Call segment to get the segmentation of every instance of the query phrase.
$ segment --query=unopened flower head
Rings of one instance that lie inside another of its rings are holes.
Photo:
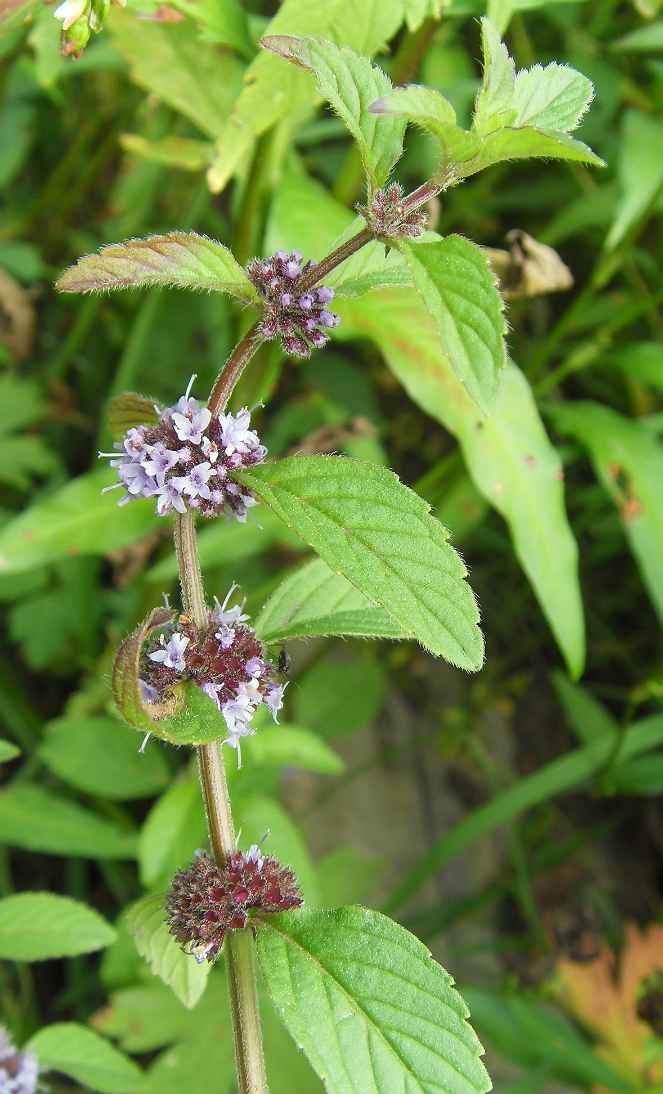
[[[266,657],[265,648],[247,623],[248,617],[239,606],[226,607],[233,588],[222,605],[217,601],[214,609],[209,613],[207,630],[202,631],[186,616],[181,616],[177,625],[147,645],[142,658],[140,684],[143,701],[148,704],[162,702],[166,691],[175,684],[188,680],[201,688],[223,714],[227,729],[226,743],[238,749],[238,761],[241,765],[240,740],[256,731],[251,722],[259,705],[264,702],[275,720],[283,704],[284,685],[276,683],[274,666]]]
[[[123,505],[137,497],[154,497],[159,515],[167,515],[174,510],[183,514],[191,507],[208,517],[224,514],[228,521],[233,517],[245,523],[248,509],[258,503],[247,489],[233,479],[233,473],[264,461],[266,450],[250,427],[250,413],[245,407],[236,415],[228,413],[213,418],[208,409],[189,396],[187,391],[177,404],[162,411],[156,426],[140,426],[130,429],[122,441],[115,444],[116,452],[99,454],[111,458],[111,466],[116,467],[120,482],[107,490],[123,486],[126,491],[117,505]]]
[[[403,189],[397,182],[386,188],[376,190],[371,206],[360,210],[364,216],[368,225],[379,239],[416,238],[423,232],[428,220],[427,214],[420,209],[410,212],[403,205]]]
[[[34,1094],[39,1088],[39,1076],[40,1070],[37,1059],[29,1049],[19,1053],[4,1026],[0,1026],[0,1094]]]
[[[61,51],[65,56],[72,55],[76,58],[80,57],[89,39],[91,30],[97,33],[102,29],[109,12],[111,0],[69,0],[65,0],[53,11],[53,15],[62,25]],[[112,0],[123,8],[127,0]]]
[[[313,268],[314,263],[310,260],[302,267],[302,254],[296,250],[289,254],[281,250],[266,259],[252,261],[248,266],[248,272],[264,305],[264,313],[261,325],[262,335],[270,340],[280,336],[285,351],[290,355],[302,358],[310,356],[313,348],[321,348],[329,339],[329,332],[339,323],[339,316],[328,310],[327,305],[333,300],[334,292],[331,288],[320,286],[303,291],[298,287],[304,275]]]
[[[187,869],[179,871],[174,878],[166,900],[167,920],[171,932],[180,944],[193,954],[198,962],[213,961],[219,953],[228,930],[244,929],[253,914],[282,912],[302,905],[303,898],[293,873],[270,856],[260,854],[259,848],[253,845],[247,853],[238,852],[228,855],[223,869],[219,868],[208,855],[199,853]]]

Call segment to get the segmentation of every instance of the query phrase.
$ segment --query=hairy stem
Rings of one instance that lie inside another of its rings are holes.
[[[249,930],[242,939],[226,937],[225,950],[235,1041],[240,1094],[267,1094],[252,948],[253,941]],[[206,810],[211,844],[215,860],[222,868],[228,855],[237,851],[220,739],[198,747],[199,776]],[[180,574],[184,610],[202,631],[209,625],[195,536],[195,513],[188,508],[185,515],[175,513],[174,538]]]
[[[214,384],[207,406],[213,416],[217,416],[224,411],[231,394],[244,369],[254,355],[256,351],[265,339],[260,330],[260,323],[256,322],[245,334],[230,355],[223,369]]]
[[[364,228],[358,234],[342,244],[303,275],[297,286],[297,291],[303,293],[315,285],[334,269],[375,238],[370,229]]]

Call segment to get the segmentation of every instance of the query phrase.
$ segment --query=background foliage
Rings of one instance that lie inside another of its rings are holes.
[[[449,190],[432,209],[436,230],[498,249],[514,227],[558,249],[576,283],[566,293],[511,298],[508,364],[500,409],[488,419],[443,374],[429,318],[408,287],[397,286],[343,299],[337,341],[302,364],[265,345],[234,396],[233,409],[264,400],[256,422],[271,454],[338,451],[391,468],[432,505],[466,559],[481,606],[488,662],[475,679],[441,665],[410,643],[334,639],[290,645],[295,667],[282,729],[264,728],[244,746],[245,768],[232,776],[232,795],[245,819],[243,847],[272,831],[267,847],[295,869],[310,907],[358,900],[396,912],[457,975],[490,1055],[498,1090],[660,1090],[663,1077],[660,1007],[663,943],[653,921],[660,916],[663,765],[661,622],[663,615],[663,388],[661,217],[663,185],[663,27],[655,0],[536,3],[490,0],[488,11],[520,67],[566,61],[593,80],[597,95],[579,134],[607,163],[607,169],[541,161],[496,165]],[[274,5],[211,0],[161,5],[142,0],[112,15],[78,62],[58,55],[59,28],[51,7],[9,5],[3,26],[0,131],[0,406],[0,597],[6,607],[0,680],[4,774],[0,803],[0,954],[15,952],[17,924],[29,924],[25,961],[57,955],[42,943],[63,923],[58,960],[1,966],[2,1014],[20,1044],[33,1036],[41,1059],[96,1090],[205,1091],[234,1068],[222,973],[214,968],[207,987],[180,962],[170,980],[191,1011],[151,971],[173,955],[135,951],[123,914],[141,896],[154,897],[205,838],[204,814],[188,753],[152,742],[139,758],[136,735],[110,714],[107,677],[117,643],[177,582],[169,535],[146,501],[118,511],[95,453],[109,444],[104,411],[112,395],[132,387],[171,404],[196,371],[198,392],[208,388],[249,318],[239,302],[169,290],[80,299],[56,295],[51,285],[64,266],[107,243],[175,228],[208,234],[231,248],[240,262],[284,246],[319,259],[354,219],[363,167],[342,123],[316,96],[314,79],[255,46],[262,33],[325,36],[374,57],[396,85],[416,80],[445,94],[465,126],[480,79],[479,3],[453,0],[436,21],[430,5],[412,0],[319,5],[287,0],[273,20]],[[315,807],[360,800],[365,774],[385,763],[416,772],[425,845],[380,865],[339,840],[314,862]],[[287,571],[309,560],[303,543],[265,510],[262,528],[208,524],[199,537],[206,582],[221,595],[238,580],[254,615]],[[270,1090],[318,1091],[319,1083],[265,1004]],[[396,177],[411,190],[434,171],[437,153],[427,134],[409,129]],[[468,863],[488,854],[489,864],[468,892],[437,871],[469,848]],[[408,710],[396,741],[384,736],[384,715]],[[351,743],[373,723],[373,747],[362,761]],[[449,790],[460,807],[451,822],[437,801]],[[147,1083],[99,1032],[147,1068]],[[25,889],[56,894],[20,909]],[[311,611],[321,578],[310,561]],[[499,748],[491,729],[497,716],[507,728]],[[370,273],[357,266],[358,289],[370,287]],[[619,981],[610,962],[623,944]]]

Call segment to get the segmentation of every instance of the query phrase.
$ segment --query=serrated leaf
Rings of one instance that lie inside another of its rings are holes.
[[[517,119],[511,124],[517,127],[532,126],[538,129],[565,133],[576,128],[594,97],[592,82],[583,75],[566,65],[552,63],[544,67],[537,65],[519,72],[515,81],[514,106],[518,109]]]
[[[208,183],[214,192],[223,189],[244,158],[248,155],[256,137],[282,118],[296,117],[299,112],[313,106],[317,97],[309,76],[267,51],[262,51],[247,68],[244,88],[238,98],[229,121],[217,139],[217,156],[208,173]],[[338,0],[333,4],[321,5],[318,0],[286,0],[265,30],[265,35],[294,35],[328,40],[340,47],[346,45],[370,58],[394,34],[403,20],[403,5],[401,0]]]
[[[591,401],[579,401],[573,404],[547,404],[546,411],[562,434],[574,436],[588,451],[597,476],[617,506],[625,535],[640,570],[643,581],[659,617],[663,622],[663,490],[663,444],[636,421],[630,420],[608,407]]]
[[[120,441],[130,429],[141,425],[154,426],[158,423],[161,409],[155,406],[155,400],[130,392],[126,392],[112,399],[108,409],[107,419],[110,432],[114,440]]]
[[[126,917],[129,929],[133,936],[138,952],[147,962],[153,973],[172,989],[175,994],[188,1009],[192,1008],[203,994],[211,966],[208,962],[198,963],[194,957],[183,952],[169,931],[165,918],[166,914],[163,893],[143,898],[129,910]]]
[[[85,256],[61,274],[55,285],[61,291],[81,293],[93,291],[106,291],[128,287],[165,286],[226,292],[248,303],[256,299],[255,289],[245,272],[228,249],[216,241],[195,233],[172,232],[165,235],[135,239],[102,248],[97,254]]]
[[[116,6],[111,10],[107,23],[115,44],[130,64],[133,81],[187,117],[207,136],[215,138],[222,132],[235,100],[241,89],[245,64],[229,50],[222,51],[216,46],[202,41],[193,20],[187,19],[174,23],[137,18],[133,10],[122,10]]]
[[[125,725],[115,719],[99,716],[75,716],[61,718],[46,724],[43,741],[38,750],[39,757],[62,779],[78,789],[113,800],[132,800],[153,795],[168,782],[168,768],[161,748],[149,741],[143,751],[139,753],[140,737]]]
[[[483,661],[483,643],[478,624],[478,612],[462,561],[448,543],[448,532],[431,516],[427,504],[401,484],[396,475],[386,469],[341,457],[312,456],[288,458],[274,465],[264,465],[241,473],[241,480],[322,556],[333,570],[344,575],[374,604],[380,604],[401,628],[433,652],[470,671],[478,670]]]
[[[1,739],[0,740],[0,763],[6,762],[20,755],[20,749],[11,742]]]
[[[173,623],[176,613],[166,608],[155,608],[145,620],[122,641],[114,660],[111,675],[111,686],[114,702],[119,715],[133,728],[164,736],[156,720],[172,717],[184,701],[181,686],[167,689],[163,704],[149,703],[143,704],[140,682],[140,662],[143,646],[155,632]]]
[[[372,101],[392,91],[391,82],[382,71],[348,47],[339,48],[330,42],[273,35],[262,38],[261,44],[272,52],[316,76],[318,89],[344,122],[357,143],[369,184],[369,199],[375,188],[384,184],[402,153],[405,121],[393,116],[378,117],[368,109]]]
[[[320,557],[310,561],[283,581],[268,600],[255,623],[255,630],[262,641],[267,642],[318,635],[351,635],[399,638],[405,637],[403,632],[382,608],[373,604],[343,576],[335,573]]]
[[[139,499],[129,505],[118,507],[111,493],[101,494],[102,488],[117,483],[117,473],[112,469],[101,467],[74,479],[44,500],[36,503],[6,524],[0,531],[0,574],[20,573],[41,565],[76,555],[106,555],[137,540],[157,526],[160,520],[151,499]]]
[[[46,1026],[31,1038],[27,1047],[34,1052],[42,1068],[56,1071],[69,1076],[92,1090],[105,1094],[140,1094],[145,1088],[145,1075],[137,1064],[96,1032],[77,1023],[67,1022]]]
[[[94,952],[110,945],[116,939],[116,931],[95,910],[76,900],[47,892],[22,892],[0,900],[0,957],[18,961],[35,961]]]
[[[393,289],[367,295],[360,300],[337,301],[342,320],[338,330],[344,337],[369,336],[379,347],[389,365],[414,401],[458,437],[469,472],[480,492],[508,521],[515,549],[574,677],[580,674],[584,660],[584,620],[577,571],[577,546],[566,517],[561,463],[543,428],[529,385],[516,365],[508,364],[504,374],[504,387],[500,408],[489,418],[482,417],[451,371],[440,349],[438,333],[418,296],[413,291]]]
[[[501,387],[502,371],[506,365],[505,324],[502,301],[497,286],[497,279],[481,249],[461,236],[453,235],[434,243],[402,244],[416,287],[436,324],[444,352],[453,370],[465,386],[472,399],[487,414],[492,414],[497,406]]]
[[[446,1091],[462,1094],[488,1091],[492,1085],[480,1060],[481,1047],[467,1020],[468,1012],[450,977],[431,957],[424,945],[402,927],[374,911],[353,907],[323,912],[301,911],[285,913],[257,923],[259,962],[273,1003],[292,1035],[326,1085],[328,1094],[376,1094],[386,1091]]]
[[[122,830],[119,826],[72,802],[57,796],[36,785],[22,784],[0,791],[0,842],[27,850],[67,856],[109,860],[134,859],[136,854],[136,838],[134,834]]]
[[[512,109],[516,75],[514,63],[496,28],[490,19],[483,17],[481,21],[484,70],[482,86],[477,95],[474,108],[473,129],[478,135],[482,135],[490,127],[491,121],[494,117]]]

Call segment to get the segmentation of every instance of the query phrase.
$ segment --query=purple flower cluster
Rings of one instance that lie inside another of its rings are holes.
[[[255,432],[249,429],[250,413],[245,407],[236,416],[229,413],[213,417],[208,409],[189,396],[188,391],[176,404],[160,412],[159,422],[153,427],[143,425],[130,429],[122,441],[113,445],[119,452],[99,454],[111,458],[111,465],[117,469],[120,482],[106,491],[123,485],[126,492],[117,504],[122,506],[137,497],[155,497],[158,515],[166,515],[175,510],[183,515],[187,508],[195,508],[208,518],[225,513],[229,521],[233,516],[245,523],[247,510],[258,501],[233,479],[233,472],[264,462],[266,451]]]
[[[397,183],[393,183],[388,188],[376,190],[371,207],[360,209],[376,238],[384,240],[403,238],[417,238],[425,227],[428,219],[427,214],[420,209],[408,213],[402,202],[403,188]]]
[[[298,287],[301,280],[313,267],[314,263],[310,260],[302,267],[302,255],[298,250],[288,254],[280,249],[274,255],[263,260],[254,260],[248,264],[248,273],[256,288],[264,306],[261,330],[264,337],[271,340],[280,335],[285,352],[293,356],[303,358],[309,357],[313,348],[321,348],[329,339],[329,332],[339,323],[339,316],[329,311],[327,307],[334,297],[334,292],[331,288],[320,286],[302,292]]]
[[[237,852],[228,855],[223,868],[219,868],[207,854],[196,852],[196,858],[187,869],[178,871],[166,899],[167,921],[171,933],[183,947],[187,947],[199,963],[214,961],[220,951],[228,930],[244,929],[254,912],[271,913],[281,912],[303,905],[303,898],[293,873],[270,856],[261,855],[259,845],[252,845],[247,853]]]
[[[242,614],[241,606],[226,607],[234,585],[222,605],[216,601],[216,607],[210,612],[207,629],[203,632],[186,616],[180,616],[179,627],[148,645],[142,663],[140,683],[143,701],[147,704],[162,702],[166,689],[183,680],[191,680],[213,700],[225,719],[228,735],[224,742],[236,748],[241,767],[240,738],[256,733],[251,722],[259,704],[264,702],[275,719],[283,704],[284,685],[277,684],[274,679],[274,666],[266,658],[265,650],[252,628],[246,625],[247,615]]]
[[[5,1027],[0,1025],[0,1094],[34,1094],[37,1089],[40,1069],[35,1055],[29,1049],[19,1053],[15,1047]]]

